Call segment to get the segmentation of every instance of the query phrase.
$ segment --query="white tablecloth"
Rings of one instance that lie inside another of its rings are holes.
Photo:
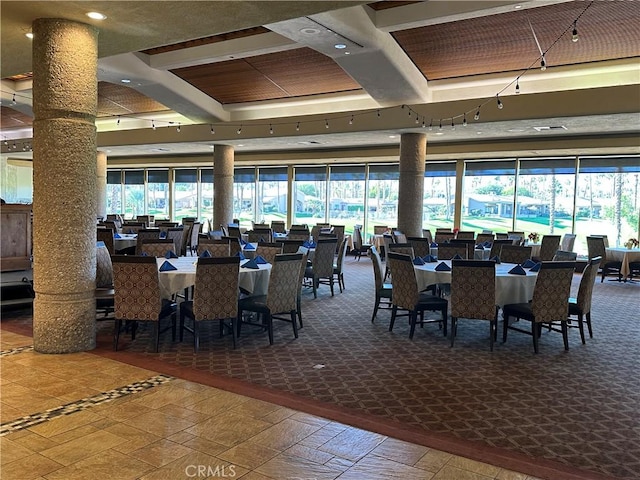
[[[174,294],[180,292],[195,284],[197,257],[186,257],[167,259],[159,256],[156,260],[159,268],[167,260],[178,269],[159,273],[160,288],[163,298],[169,298]],[[240,268],[239,275],[239,286],[253,295],[264,295],[267,293],[270,273],[272,266],[271,264],[260,264],[258,269]],[[247,262],[241,261],[241,265]]]
[[[620,248],[606,248],[606,261],[619,261],[622,263],[621,268],[621,274],[625,279],[630,273],[629,262],[640,262],[640,249],[627,249],[622,247]]]
[[[502,306],[506,304],[517,303],[525,303],[532,299],[534,289],[537,276],[537,272],[530,272],[525,268],[526,275],[517,275],[508,273],[516,264],[503,263],[496,265],[496,305]],[[423,290],[429,285],[440,283],[451,283],[451,271],[435,271],[435,268],[440,262],[426,264],[421,266],[414,266],[419,289]],[[451,261],[445,261],[445,263],[451,266]]]

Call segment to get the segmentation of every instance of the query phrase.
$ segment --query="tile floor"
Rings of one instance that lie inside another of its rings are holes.
[[[31,344],[31,338],[2,330],[0,340],[2,352],[0,386],[1,428],[0,433],[0,477],[4,480],[68,480],[92,478],[131,479],[166,479],[241,478],[245,480],[376,480],[380,479],[425,480],[534,480],[534,477],[387,437],[262,401],[139,368],[88,353],[45,355],[24,347]]]

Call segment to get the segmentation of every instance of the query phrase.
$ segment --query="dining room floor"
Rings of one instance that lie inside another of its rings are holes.
[[[269,346],[264,332],[245,330],[235,351],[228,336],[219,339],[217,325],[206,324],[201,330],[200,352],[194,355],[189,336],[181,343],[172,343],[169,335],[162,336],[159,354],[152,353],[148,331],[141,330],[135,341],[121,337],[121,351],[111,351],[111,321],[99,322],[98,347],[89,354],[225,392],[248,397],[390,439],[453,454],[511,471],[548,479],[640,478],[640,368],[638,316],[640,283],[596,282],[593,308],[594,338],[581,345],[577,331],[570,330],[570,350],[565,353],[559,333],[543,331],[539,355],[534,354],[530,336],[510,332],[507,343],[498,342],[493,352],[489,352],[487,323],[461,320],[454,349],[436,325],[428,325],[409,340],[406,322],[398,322],[393,332],[388,332],[389,311],[381,311],[375,323],[370,322],[373,300],[373,271],[370,259],[347,257],[345,264],[346,291],[330,297],[328,287],[321,286],[316,300],[309,290],[303,294],[304,327],[295,340],[289,323],[276,322],[274,346]],[[2,331],[30,335],[31,313],[22,311],[2,316]],[[418,478],[474,478],[437,471]],[[352,473],[361,480],[389,477]],[[494,469],[488,477],[505,475]],[[579,281],[578,273],[574,279],[574,293]]]

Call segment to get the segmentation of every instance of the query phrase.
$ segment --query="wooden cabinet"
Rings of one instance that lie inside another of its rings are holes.
[[[32,242],[32,206],[20,204],[5,204],[0,207],[0,223],[1,241],[0,245],[1,251],[0,267],[2,271],[26,270],[31,268]]]

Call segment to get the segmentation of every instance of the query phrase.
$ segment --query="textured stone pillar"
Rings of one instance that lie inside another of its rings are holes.
[[[234,164],[234,150],[232,146],[228,145],[215,145],[214,152],[214,229],[219,229],[221,225],[227,225],[232,222],[233,216],[233,186]]]
[[[398,225],[398,229],[408,236],[422,236],[423,197],[426,149],[426,134],[406,133],[401,135],[399,169]]]
[[[33,22],[33,85],[34,137],[33,160],[34,200],[33,204],[34,286],[36,294],[33,317],[33,337],[35,350],[44,353],[65,353],[95,349],[96,332],[95,323],[96,227],[96,133],[95,120],[97,108],[97,30],[92,26],[61,19],[45,18]]]
[[[101,216],[105,220],[107,213],[107,203],[106,198],[107,194],[106,190],[107,186],[107,157],[106,153],[102,151],[98,151],[97,154],[97,216]]]

